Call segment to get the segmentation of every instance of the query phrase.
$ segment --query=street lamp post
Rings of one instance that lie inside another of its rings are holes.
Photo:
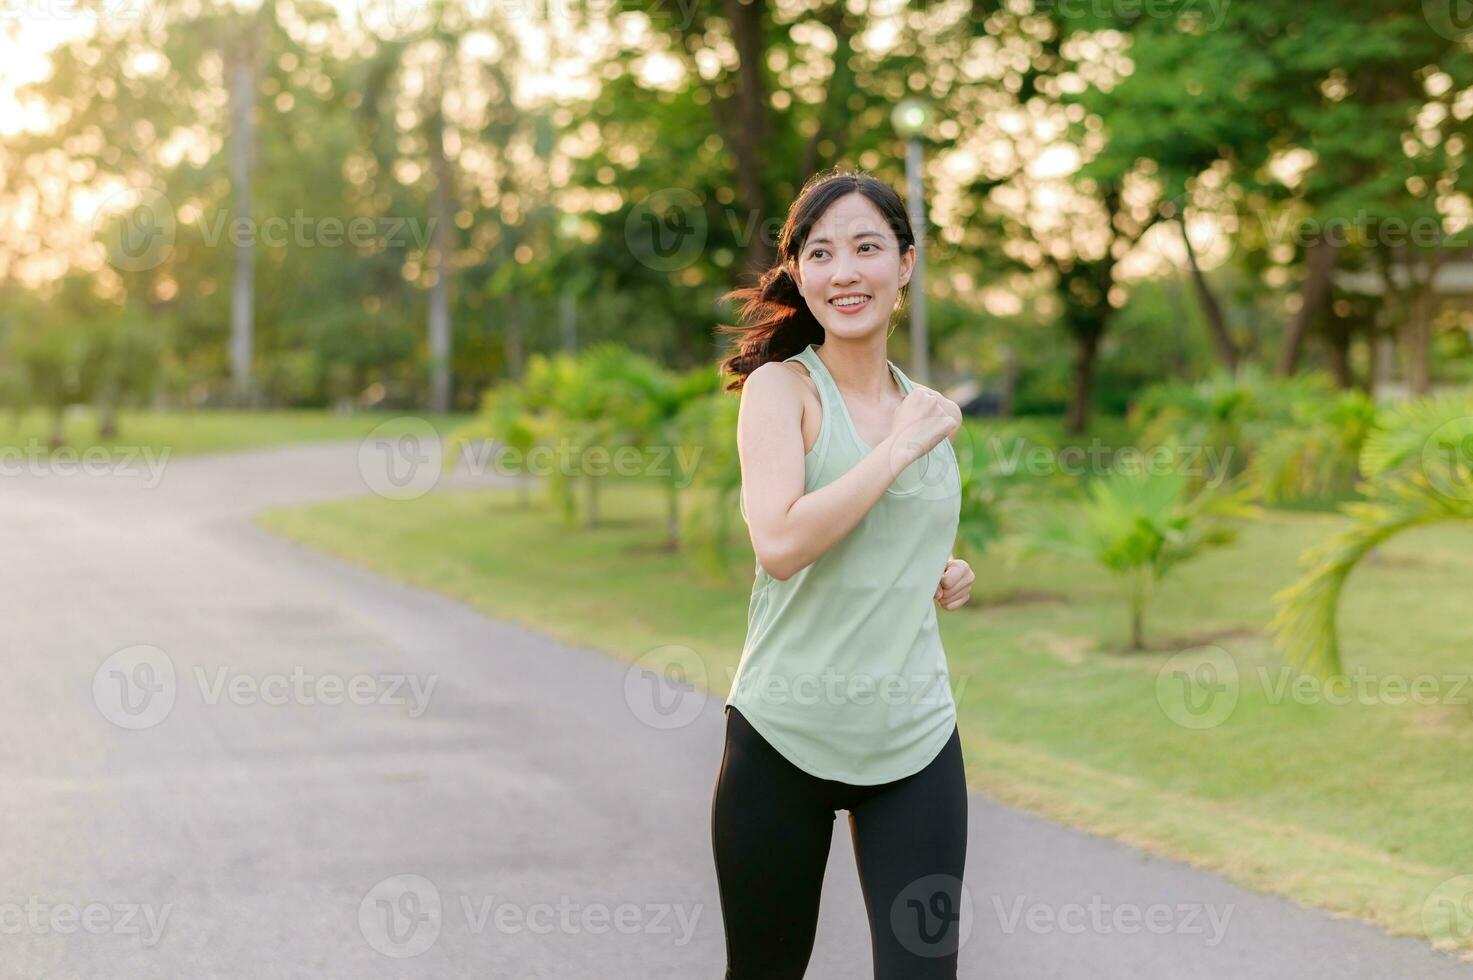
[[[916,256],[910,283],[912,374],[921,384],[929,384],[929,366],[927,337],[924,251],[927,228],[923,186],[923,153],[920,139],[930,121],[930,107],[922,99],[908,98],[897,104],[892,113],[892,122],[898,134],[906,139],[906,171],[909,221],[915,234]]]

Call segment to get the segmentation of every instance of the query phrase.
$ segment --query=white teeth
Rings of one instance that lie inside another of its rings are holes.
[[[867,301],[869,297],[851,297],[832,301],[832,305],[839,306],[850,306],[859,304]]]

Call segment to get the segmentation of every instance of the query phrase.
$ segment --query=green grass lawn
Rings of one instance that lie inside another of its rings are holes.
[[[119,414],[117,438],[105,440],[98,439],[98,419],[93,409],[80,407],[67,413],[63,430],[69,449],[83,453],[99,446],[113,455],[144,448],[157,455],[167,451],[171,456],[317,441],[361,438],[381,424],[408,425],[406,419],[430,421],[442,435],[470,418],[466,415],[437,416],[387,412],[364,412],[343,416],[324,410],[285,410],[252,412],[231,410],[156,411],[124,411]],[[33,451],[45,455],[51,428],[50,419],[44,412],[33,410],[16,417],[13,413],[0,413],[0,448]]]
[[[1464,609],[1473,570],[1473,531],[1431,528],[1394,541],[1350,579],[1342,618],[1345,665],[1375,680],[1431,678],[1439,704],[1395,704],[1372,693],[1371,704],[1275,699],[1280,665],[1265,634],[1273,592],[1296,576],[1298,553],[1334,530],[1340,517],[1272,512],[1232,545],[1185,565],[1157,592],[1147,623],[1151,653],[1124,654],[1127,620],[1113,581],[1092,566],[1049,558],[979,566],[972,604],[941,617],[972,787],[1059,821],[1218,870],[1240,884],[1372,921],[1395,933],[1423,935],[1441,947],[1473,951],[1468,921],[1450,922],[1434,890],[1454,876],[1473,873],[1473,841],[1467,817],[1473,771],[1473,685],[1461,689],[1455,675],[1468,675],[1473,632]],[[259,521],[280,534],[626,660],[671,645],[689,647],[705,666],[704,687],[724,698],[743,645],[752,559],[744,550],[735,583],[704,580],[683,557],[659,549],[664,500],[647,487],[606,486],[601,499],[608,526],[592,531],[566,529],[540,500],[525,511],[510,491],[443,493],[403,502],[370,497],[265,512]],[[1159,670],[1175,653],[1207,644],[1238,669],[1236,708],[1220,725],[1196,730],[1171,722],[1162,706],[1176,688],[1158,684]]]

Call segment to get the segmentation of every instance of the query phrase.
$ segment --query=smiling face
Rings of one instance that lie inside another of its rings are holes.
[[[796,257],[794,275],[808,306],[827,333],[853,339],[886,329],[901,288],[909,282],[915,258],[914,246],[908,246],[902,255],[898,239],[878,208],[864,194],[856,192],[839,197],[816,222]]]

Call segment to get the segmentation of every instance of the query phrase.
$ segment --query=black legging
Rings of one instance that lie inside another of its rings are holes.
[[[803,978],[815,937],[821,889],[837,809],[847,809],[871,932],[875,980],[925,980],[957,977],[967,825],[967,794],[959,733],[955,730],[936,758],[919,772],[892,782],[867,787],[818,778],[796,767],[760,736],[735,706],[727,710],[726,744],[712,803],[712,838],[727,948],[726,980],[795,980]]]

